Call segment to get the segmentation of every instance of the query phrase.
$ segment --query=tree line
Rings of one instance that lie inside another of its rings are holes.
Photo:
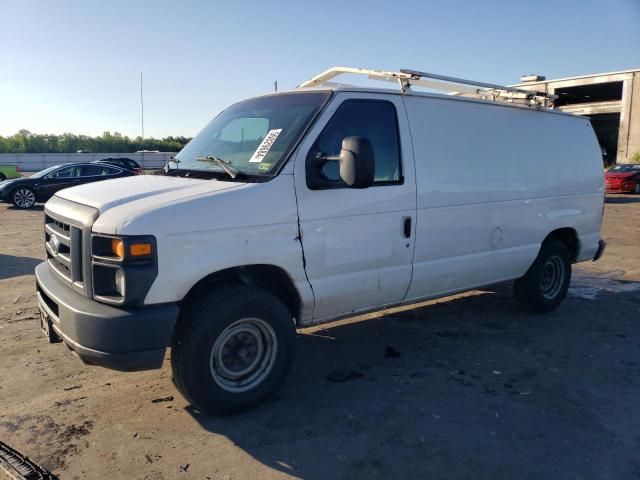
[[[75,153],[79,151],[95,153],[131,153],[142,150],[156,150],[168,152],[179,152],[192,138],[180,136],[170,136],[161,139],[123,136],[117,132],[113,133],[106,131],[100,136],[95,137],[65,133],[61,135],[47,134],[35,134],[23,129],[11,136],[0,136],[0,153]]]

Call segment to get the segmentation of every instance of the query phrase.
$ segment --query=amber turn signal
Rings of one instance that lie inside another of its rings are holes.
[[[113,254],[117,257],[122,258],[124,257],[124,243],[121,239],[113,238],[111,244]]]
[[[134,244],[130,245],[129,250],[131,256],[144,256],[152,254],[152,245],[149,243],[141,243],[139,244]]]

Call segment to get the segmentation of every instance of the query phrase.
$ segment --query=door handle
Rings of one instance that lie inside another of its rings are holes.
[[[411,217],[405,217],[403,221],[403,227],[404,237],[406,238],[410,238],[411,236],[411,226],[412,221]]]

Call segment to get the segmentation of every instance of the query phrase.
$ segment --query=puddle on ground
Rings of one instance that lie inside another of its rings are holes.
[[[636,291],[640,291],[640,282],[621,280],[613,278],[620,276],[617,272],[595,273],[588,275],[578,273],[574,274],[568,291],[569,295],[580,298],[591,300],[595,300],[599,294],[603,292],[610,293],[627,293]]]

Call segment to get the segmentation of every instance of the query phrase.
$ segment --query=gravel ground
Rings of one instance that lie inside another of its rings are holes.
[[[274,399],[247,414],[225,418],[202,417],[190,409],[172,385],[168,363],[160,370],[137,373],[121,373],[81,364],[62,344],[48,345],[39,330],[32,269],[43,258],[42,208],[24,212],[0,204],[0,439],[52,470],[62,479],[244,479],[295,478],[314,479],[399,478],[640,479],[640,196],[617,195],[607,198],[603,235],[609,245],[601,262],[576,265],[570,295],[557,311],[540,317],[521,312],[507,286],[473,292],[300,332],[298,356],[291,375]],[[337,371],[349,373],[350,379],[337,383],[326,378]]]

